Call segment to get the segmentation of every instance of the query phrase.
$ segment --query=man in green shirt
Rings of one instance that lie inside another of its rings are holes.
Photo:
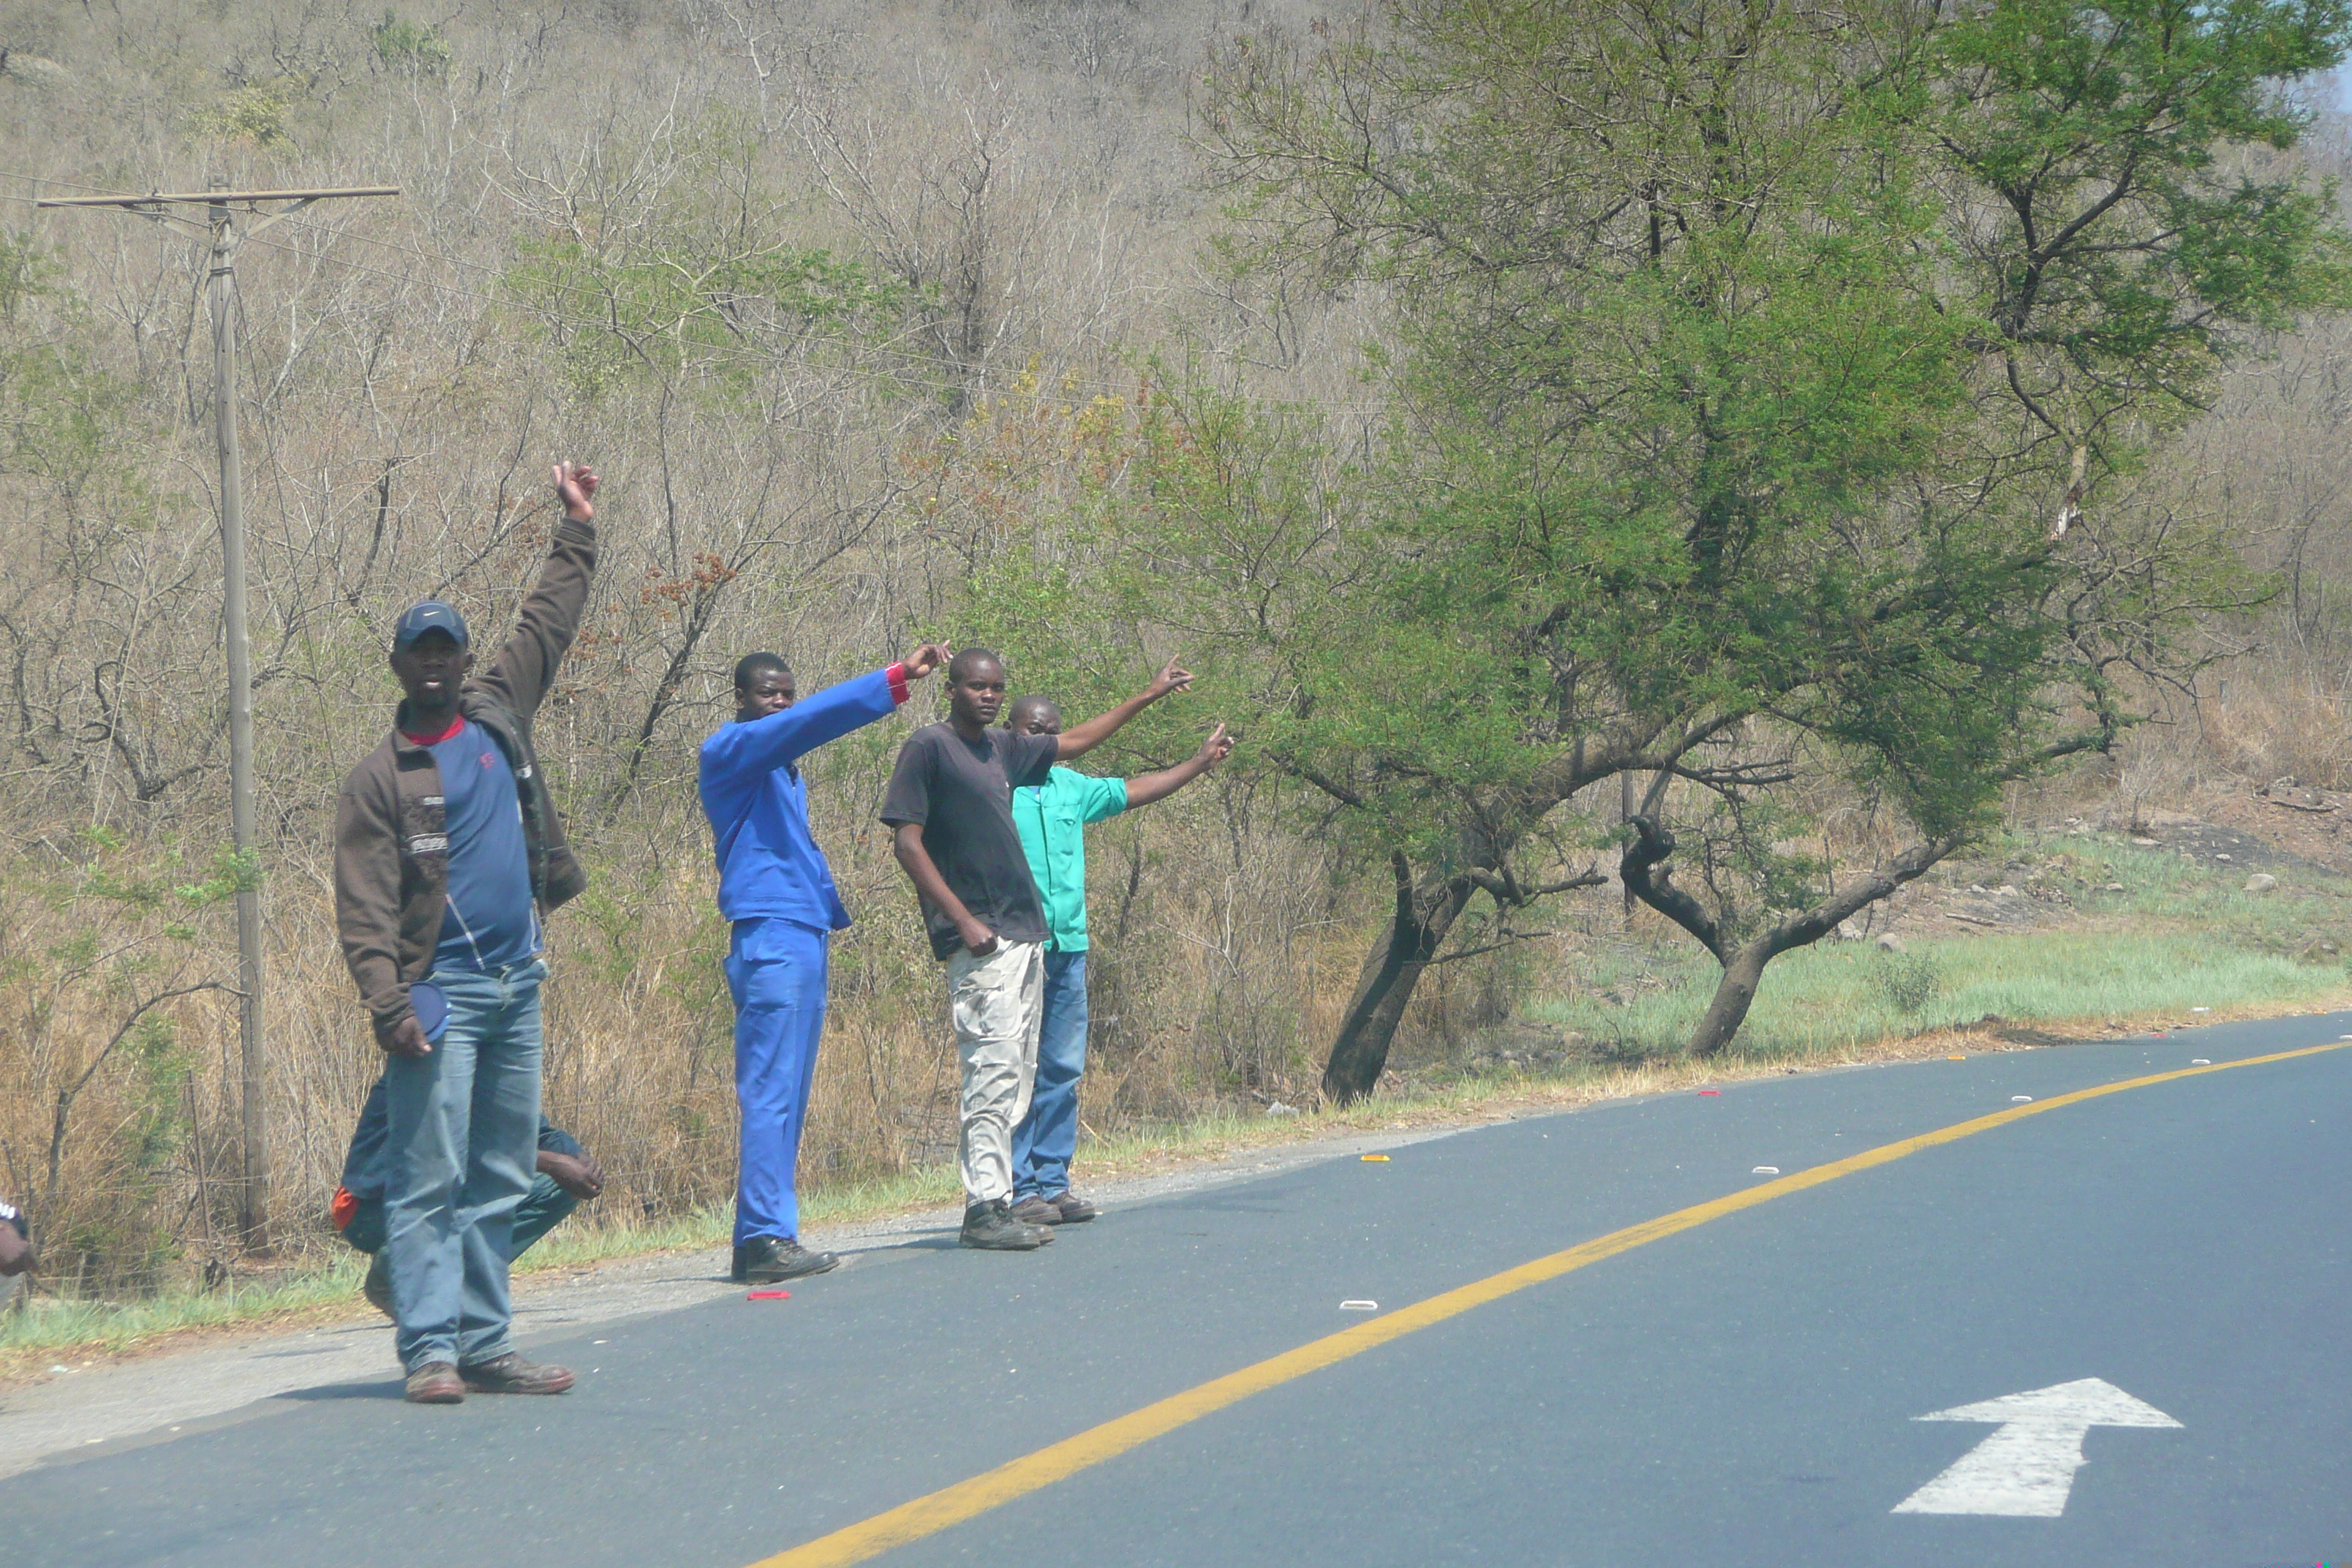
[[[1095,778],[1055,765],[1045,784],[1015,789],[1012,813],[1045,910],[1047,930],[1043,1007],[1033,1095],[1013,1138],[1015,1217],[1033,1226],[1076,1223],[1096,1217],[1097,1207],[1071,1192],[1068,1171],[1076,1142],[1078,1085],[1084,1070],[1087,1033],[1085,826],[1163,798],[1223,762],[1233,746],[1223,725],[1218,724],[1193,758],[1171,768],[1127,780]],[[1034,696],[1018,699],[1008,711],[1007,727],[1016,734],[1060,734],[1063,720],[1055,704]]]

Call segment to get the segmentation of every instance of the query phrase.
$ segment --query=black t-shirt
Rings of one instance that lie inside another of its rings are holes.
[[[1058,738],[988,728],[979,742],[965,741],[945,721],[917,730],[901,749],[880,815],[887,825],[921,825],[923,846],[946,883],[972,915],[1007,942],[1043,942],[1047,935],[1043,907],[1011,813],[1013,789],[1044,784],[1059,752]],[[951,920],[925,901],[924,910],[935,956],[946,960],[964,945]]]

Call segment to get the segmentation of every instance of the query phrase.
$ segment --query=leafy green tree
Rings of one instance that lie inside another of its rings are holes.
[[[1917,841],[1878,876],[1883,891],[1983,828],[2003,781],[2111,737],[2128,720],[2133,675],[2177,669],[2173,636],[2195,608],[2247,595],[2215,540],[2173,518],[2083,507],[2105,480],[2141,468],[2260,335],[2347,300],[2346,242],[2332,200],[2284,157],[2308,121],[2289,87],[2345,53],[2346,7],[2286,0],[2084,5],[2011,0],[1965,9],[1871,3],[1832,16],[1759,0],[1721,7],[1548,0],[1390,0],[1372,22],[1298,46],[1258,34],[1221,56],[1209,123],[1236,203],[1235,265],[1381,292],[1394,306],[1388,440],[1342,470],[1291,420],[1181,398],[1150,444],[1163,462],[1130,514],[1160,563],[1161,621],[1226,637],[1265,705],[1258,753],[1328,804],[1334,828],[1392,863],[1396,910],[1367,958],[1324,1079],[1337,1099],[1370,1089],[1416,979],[1476,902],[1507,910],[1575,876],[1561,807],[1587,785],[1630,769],[1749,799],[1784,782],[1757,748],[1789,736],[1912,824]],[[1772,954],[1832,929],[1842,904],[1780,877]],[[1731,963],[1699,1049],[1729,1040],[1763,964]],[[1202,585],[1252,612],[1212,626],[1195,610]]]

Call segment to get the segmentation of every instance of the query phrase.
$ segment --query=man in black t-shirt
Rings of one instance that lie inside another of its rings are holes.
[[[950,719],[917,731],[901,749],[880,816],[895,829],[894,853],[919,893],[935,956],[945,962],[957,1047],[962,1062],[961,1166],[968,1204],[961,1238],[966,1247],[1028,1250],[1052,1239],[1052,1230],[1012,1218],[1011,1132],[1025,1113],[1034,1081],[1047,931],[1043,907],[1011,813],[1013,789],[1045,784],[1053,763],[1079,756],[1109,737],[1150,703],[1189,686],[1192,676],[1171,661],[1144,691],[1108,712],[1056,735],[1017,735],[995,724],[1006,693],[1005,668],[996,653],[966,648],[949,665]]]

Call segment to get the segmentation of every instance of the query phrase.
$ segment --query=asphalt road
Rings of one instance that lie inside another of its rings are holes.
[[[1696,1225],[1293,1379],[877,1558],[889,1564],[2307,1564],[2352,1552],[2352,1048],[2138,1088],[2051,1110]],[[1338,1304],[1368,1298],[1385,1313],[1602,1235],[1790,1173],[2036,1099],[2186,1066],[2336,1041],[2352,1015],[2228,1026],[2158,1038],[1783,1078],[1522,1121],[1117,1212],[1034,1256],[971,1255],[931,1235],[798,1287],[785,1303],[727,1300],[531,1346],[582,1371],[572,1396],[410,1408],[391,1379],[313,1389],[105,1456],[43,1466],[0,1487],[0,1562],[8,1564],[672,1564],[740,1568],[1365,1319]],[[1896,1506],[2007,1427],[1916,1416],[2095,1377],[2180,1425],[2092,1427],[2057,1517],[1897,1513]]]

